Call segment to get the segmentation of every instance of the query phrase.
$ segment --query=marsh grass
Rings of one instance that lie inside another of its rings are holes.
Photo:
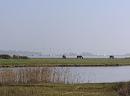
[[[21,67],[19,68],[2,68],[0,71],[0,83],[1,85],[16,84],[30,84],[45,83],[67,83],[65,84],[69,83],[73,83],[73,82],[76,77],[74,78],[73,76],[73,79],[71,79],[72,77],[71,73],[70,73],[68,68],[50,67]]]
[[[1,96],[118,96],[116,92],[112,89],[113,84],[50,84],[46,83],[45,85],[45,83],[41,85],[23,85],[15,86],[17,85],[7,86],[0,86],[0,92]]]
[[[113,89],[117,92],[119,96],[130,96],[130,82],[125,82],[123,83],[122,81],[121,83],[117,83],[116,86],[113,87]]]
[[[47,68],[28,68],[8,69],[9,68],[5,69],[7,68],[3,69],[0,71],[0,83],[1,85],[14,84],[27,84],[25,83],[31,84],[35,83],[44,82],[44,83],[46,82],[50,82],[51,78],[51,70]]]
[[[54,66],[52,67],[57,66],[115,66],[130,65],[130,59],[120,58],[111,59],[107,58],[92,58],[78,59],[72,58],[68,59],[56,58],[44,58],[40,59],[6,59],[8,60],[4,59],[0,59],[0,66],[3,67],[24,67],[22,66],[31,67],[36,67],[40,66],[38,67],[47,66]]]
[[[46,68],[38,70],[34,68],[33,70],[31,69],[22,69],[17,75],[17,72],[9,70],[7,71],[1,71],[0,74],[0,96],[129,96],[130,92],[129,93],[130,88],[129,84],[125,84],[124,86],[124,83],[120,85],[121,84],[114,83],[116,84],[67,84],[52,84],[52,80],[54,83],[60,82],[58,83],[68,82],[68,77],[72,75],[69,75],[66,70],[65,74],[63,75],[61,71],[59,74],[56,70],[52,72],[53,71]],[[106,58],[98,59],[91,58],[85,59],[61,59],[58,58],[54,59],[34,59],[20,60],[10,59],[6,60],[4,59],[0,59],[0,66],[3,67],[23,67],[21,66],[32,67],[51,66],[115,66],[130,65],[130,59],[104,59]],[[62,76],[62,78],[61,80],[59,76]]]

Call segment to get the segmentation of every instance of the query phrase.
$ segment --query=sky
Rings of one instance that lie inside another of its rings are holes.
[[[75,52],[88,52],[111,53],[130,53],[130,43],[129,45],[130,37],[130,11],[129,13],[130,7],[130,0],[0,0],[0,50],[24,50],[28,51],[33,50],[37,51],[53,49],[60,50],[71,50]]]

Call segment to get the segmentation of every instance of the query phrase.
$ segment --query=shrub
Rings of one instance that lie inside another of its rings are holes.
[[[1,56],[0,54],[0,59],[11,59],[11,56],[6,54],[2,54]]]

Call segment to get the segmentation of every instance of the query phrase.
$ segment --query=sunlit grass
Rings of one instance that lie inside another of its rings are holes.
[[[119,58],[117,59],[98,58],[94,58],[78,59],[72,59],[74,58],[70,59],[54,58],[44,58],[42,59],[0,59],[0,66],[8,66],[10,67],[17,66],[15,67],[20,66],[33,66],[31,67],[35,66],[33,67],[38,66],[68,66],[66,65],[73,66],[113,66],[126,65],[130,65],[130,59]]]
[[[68,84],[43,84],[41,85],[23,85],[15,86],[17,85],[11,86],[0,86],[0,92],[1,96],[118,96],[116,92],[113,90],[112,86],[115,86],[112,84],[74,84],[76,85]]]

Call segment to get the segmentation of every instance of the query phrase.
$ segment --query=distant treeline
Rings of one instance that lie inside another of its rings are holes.
[[[11,56],[7,54],[0,54],[0,59],[28,59],[30,58],[26,56],[22,56],[16,55]]]

